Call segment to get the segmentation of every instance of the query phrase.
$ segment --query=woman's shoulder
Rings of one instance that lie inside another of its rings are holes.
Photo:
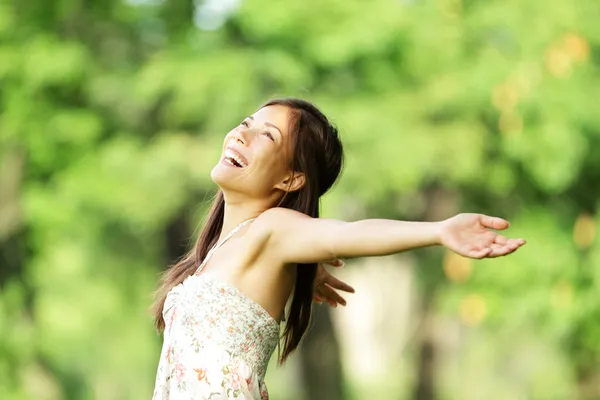
[[[312,218],[305,214],[291,209],[280,207],[274,207],[265,211],[258,216],[254,224],[261,225],[278,226],[284,224],[300,219]]]
[[[272,245],[280,243],[280,239],[291,229],[293,229],[294,223],[299,218],[311,218],[304,214],[290,209],[275,207],[262,212],[251,224],[245,236],[246,245],[249,250],[249,259],[254,259],[259,253],[273,256],[272,248],[277,247]],[[273,265],[279,265],[279,262],[271,260],[266,264]]]
[[[294,223],[302,219],[311,218],[305,214],[291,209],[279,207],[273,207],[261,213],[253,223],[251,229],[256,236],[264,239],[269,237],[274,233],[278,231],[285,231],[287,227],[292,227]]]

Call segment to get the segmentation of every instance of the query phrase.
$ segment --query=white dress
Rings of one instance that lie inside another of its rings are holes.
[[[237,227],[221,242],[211,250],[197,272],[187,278],[168,293],[163,311],[165,323],[164,340],[157,372],[153,400],[209,399],[213,400],[234,399],[269,399],[264,379],[268,363],[279,340],[279,323],[262,307],[232,285],[206,275],[197,275],[212,253],[249,220]]]

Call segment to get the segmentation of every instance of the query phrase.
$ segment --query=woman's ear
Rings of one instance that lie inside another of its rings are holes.
[[[306,179],[303,173],[296,172],[292,172],[288,175],[280,182],[275,186],[276,188],[286,192],[294,192],[301,189],[305,185]]]

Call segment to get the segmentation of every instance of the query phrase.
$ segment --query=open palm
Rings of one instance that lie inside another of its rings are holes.
[[[479,259],[503,256],[512,253],[526,243],[524,239],[510,239],[497,233],[495,230],[502,230],[508,228],[509,224],[506,220],[500,218],[479,214],[459,214],[442,222],[440,228],[440,240],[442,245],[459,254],[466,257]]]

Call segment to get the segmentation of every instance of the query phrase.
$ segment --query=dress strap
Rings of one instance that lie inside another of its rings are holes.
[[[256,218],[251,218],[244,221],[239,224],[231,231],[219,242],[214,245],[208,252],[206,256],[202,262],[194,273],[195,276],[200,273],[208,261],[212,256],[217,249],[219,248],[236,233],[244,226],[254,220]]]

